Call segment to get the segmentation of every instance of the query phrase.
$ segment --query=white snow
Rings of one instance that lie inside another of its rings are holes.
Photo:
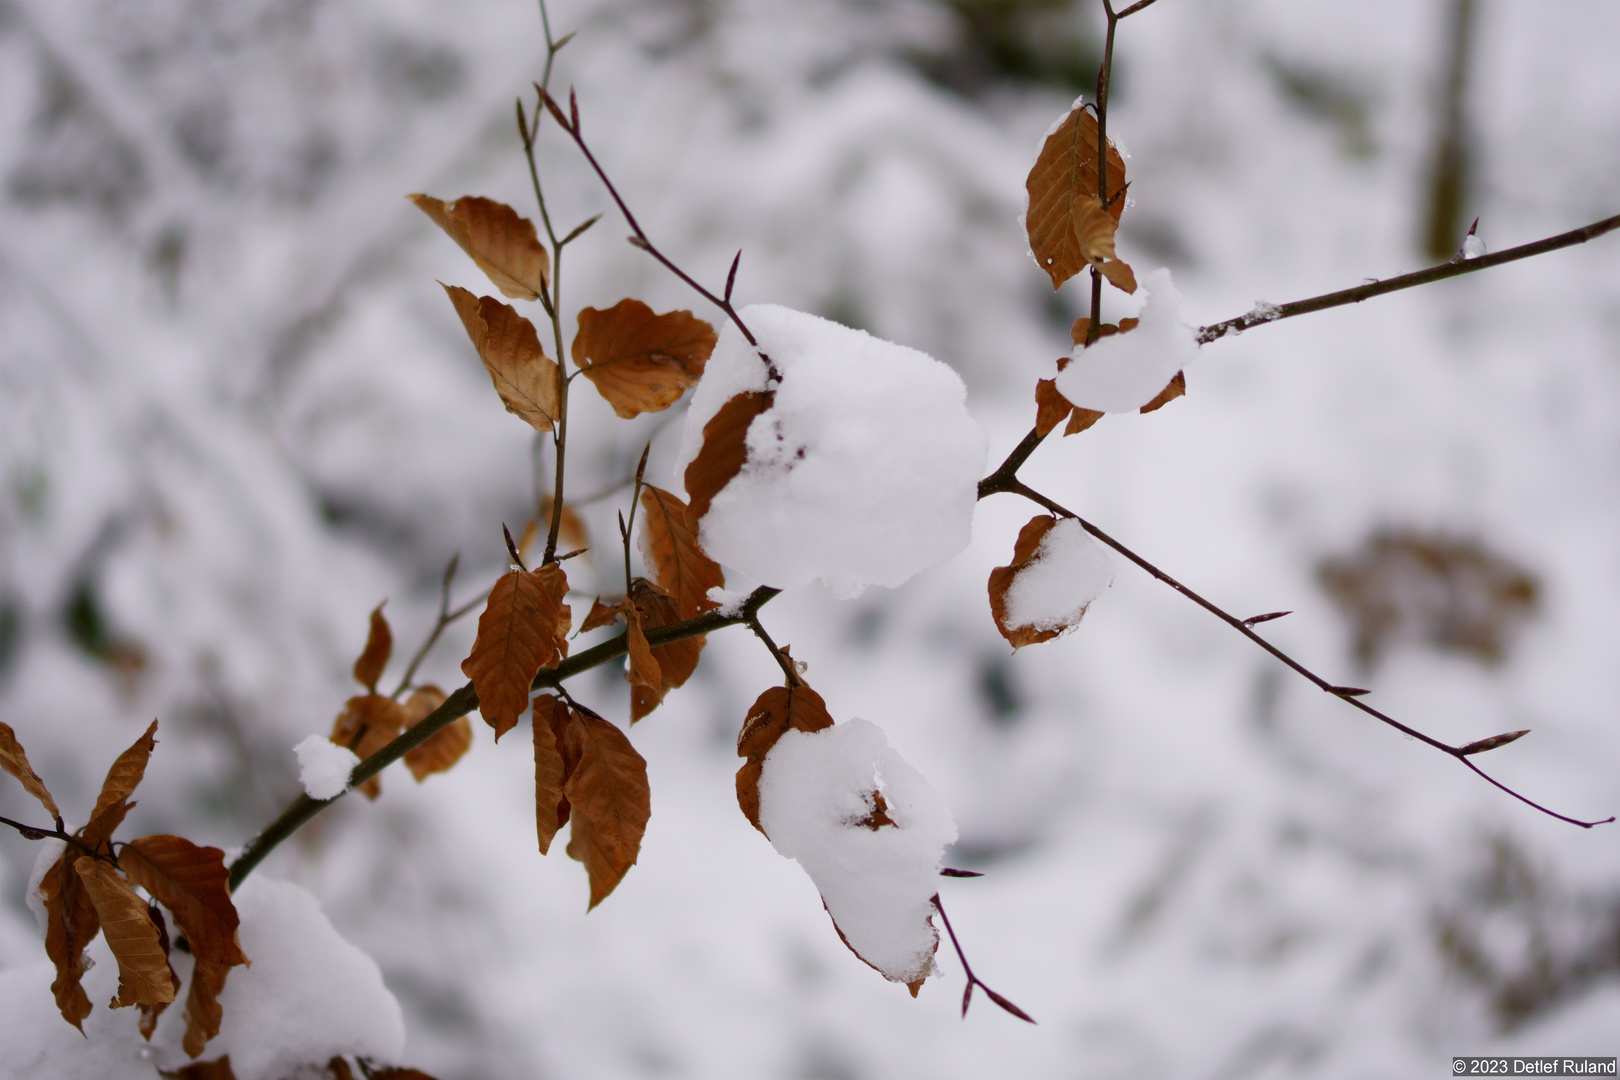
[[[748,460],[741,472],[717,495],[701,524],[700,542],[714,559],[763,583],[786,589],[819,579],[841,597],[853,597],[869,585],[895,586],[959,553],[969,541],[978,483],[985,466],[986,436],[965,408],[965,385],[952,369],[925,354],[812,315],[773,305],[753,305],[740,313],[781,375],[773,407],[755,419],[748,431]],[[766,389],[767,368],[733,325],[726,325],[692,400],[675,469],[678,478],[701,448],[703,425],[736,393]]]
[[[1033,627],[1040,630],[1072,628],[1113,579],[1113,566],[1108,551],[1087,533],[1077,520],[1066,518],[1058,521],[1043,537],[1032,562],[1015,576],[1006,593],[1007,623],[1013,627]]]
[[[1465,237],[1461,247],[1461,255],[1464,260],[1471,260],[1486,254],[1487,249],[1483,240],[1477,234],[1471,233]]]
[[[778,852],[799,862],[819,890],[831,916],[853,950],[891,980],[909,983],[931,974],[938,935],[930,920],[944,848],[957,838],[957,828],[943,799],[919,772],[890,747],[882,729],[867,721],[854,719],[814,733],[788,731],[766,757],[760,781],[760,822]],[[880,791],[893,824],[872,828],[861,822],[874,812],[873,791]]]
[[[734,617],[741,614],[743,606],[751,594],[748,590],[728,590],[720,586],[710,587],[706,594],[706,598],[720,606],[715,611],[720,615],[728,617]]]
[[[1191,328],[1180,316],[1181,295],[1172,284],[1170,270],[1161,268],[1147,275],[1140,285],[1147,298],[1140,315],[1140,324],[1128,332],[1103,338],[1090,347],[1075,347],[1072,361],[1057,375],[1057,387],[1067,400],[1081,407],[1106,412],[1131,412],[1148,403],[1163,390],[1171,378],[1195,357],[1198,347]]]
[[[39,890],[45,876],[60,857],[65,846],[63,840],[47,839],[39,842],[39,849],[25,889],[25,903],[35,918],[41,941],[46,936],[48,915]]]
[[[335,798],[349,788],[350,775],[361,760],[350,750],[333,742],[328,738],[318,734],[303,739],[294,749],[300,768],[300,780],[305,792],[310,798],[323,801]]]
[[[219,1000],[223,1016],[220,1034],[210,1041],[199,1060],[213,1061],[228,1054],[236,1080],[278,1080],[337,1055],[364,1055],[389,1064],[400,1061],[404,1043],[404,1023],[398,1003],[385,986],[376,963],[337,934],[312,894],[292,883],[254,877],[234,897],[241,920],[238,938],[252,966],[233,968]],[[0,1045],[5,1048],[0,1074],[8,1080],[102,1080],[145,1072],[137,1062],[175,1070],[189,1062],[179,1045],[184,1030],[183,1001],[164,1013],[150,1046],[140,1039],[137,1009],[107,1009],[117,983],[117,967],[101,937],[87,951],[95,964],[83,981],[93,1005],[82,1036],[57,1013],[49,987],[55,973],[49,961],[0,971]],[[182,979],[190,979],[190,959],[177,951],[173,961]]]

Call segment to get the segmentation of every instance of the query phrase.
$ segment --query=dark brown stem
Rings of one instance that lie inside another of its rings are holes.
[[[411,682],[418,668],[445,629],[471,608],[465,606],[452,613],[449,606],[451,586],[459,564],[459,552],[447,564],[441,583],[441,601],[434,628],[413,656],[394,691],[390,696],[396,698],[411,686]]]
[[[350,788],[358,786],[462,716],[477,708],[477,696],[470,682],[455,690],[440,707],[356,766],[350,776]],[[271,851],[338,798],[318,801],[300,793],[276,820],[249,841],[230,868],[230,885],[233,891]],[[762,586],[752,592],[735,615],[724,615],[717,610],[645,632],[650,646],[656,647],[757,619],[757,610],[777,595],[780,590]],[[627,635],[621,634],[562,661],[555,667],[539,672],[531,689],[558,687],[564,681],[627,654]]]
[[[31,840],[58,839],[92,857],[116,866],[118,861],[114,855],[96,850],[79,838],[66,831],[64,824],[59,819],[53,828],[46,828],[31,826],[0,815],[0,823],[13,828],[26,839]]]
[[[801,685],[802,681],[792,660],[774,642],[759,620],[757,610],[749,615],[747,622],[753,632],[768,649],[783,671],[789,687]]]
[[[1520,246],[1462,261],[1449,262],[1382,281],[1371,281],[1352,288],[1249,312],[1244,315],[1199,328],[1194,334],[1201,345],[1264,324],[1299,315],[1360,302],[1370,298],[1427,284],[1588,242],[1620,227],[1620,215],[1616,215],[1568,232]]]
[[[1091,535],[1160,581],[1212,614],[1321,690],[1338,698],[1387,725],[1459,761],[1497,787],[1528,805],[1556,819],[1585,828],[1614,821],[1614,817],[1597,821],[1586,821],[1566,816],[1539,804],[1490,777],[1472,763],[1464,748],[1445,743],[1398,721],[1360,699],[1367,691],[1330,682],[1311,671],[1277,648],[1255,631],[1247,621],[1227,612],[1181,583],[1085,519],[1015,479],[1000,489],[1023,496],[1057,515],[1074,520]]]
[[[1039,433],[1038,428],[1032,428],[1000,465],[978,484],[978,498],[983,499],[989,495],[1008,490],[1007,484],[1016,482],[1016,473],[1040,445],[1044,437]]]
[[[962,1003],[962,1017],[966,1017],[974,988],[982,988],[992,1001],[1009,1013],[1031,1024],[1035,1024],[1034,1019],[1009,1000],[986,985],[974,974],[941,903],[937,892],[931,899],[940,917],[963,968],[967,980]]]

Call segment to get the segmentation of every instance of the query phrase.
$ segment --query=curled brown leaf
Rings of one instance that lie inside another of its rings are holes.
[[[357,682],[373,693],[391,654],[392,644],[391,630],[383,612],[383,604],[379,604],[371,613],[366,645],[354,664],[353,675]]]
[[[749,709],[738,737],[737,755],[747,759],[736,774],[736,787],[739,806],[750,822],[763,833],[759,818],[759,782],[765,758],[783,734],[790,730],[813,732],[833,726],[833,721],[820,695],[803,682],[790,686],[772,687],[760,695]]]
[[[464,674],[473,681],[481,714],[499,737],[514,726],[529,704],[530,685],[541,669],[553,666],[567,654],[567,634],[571,628],[571,609],[561,601],[567,590],[566,576],[555,563],[534,571],[513,570],[496,582],[481,616],[473,649],[461,666]]]
[[[645,762],[620,729],[606,721],[571,708],[561,741],[563,758],[568,771],[563,790],[571,808],[568,855],[584,864],[590,884],[592,909],[609,895],[636,861],[650,811],[650,795]]]
[[[78,834],[91,849],[98,850],[109,844],[114,833],[133,804],[127,801],[143,779],[146,766],[155,745],[155,734],[158,724],[154,719],[143,735],[118,757],[109,770],[88,823]]]
[[[123,846],[119,857],[120,865],[131,882],[140,886],[170,911],[194,955],[200,959],[232,966],[248,963],[238,941],[239,917],[229,892],[229,874],[221,849],[197,845],[177,835],[156,834],[136,839]]]
[[[559,412],[560,376],[558,365],[544,353],[533,324],[509,306],[491,297],[476,297],[470,292],[455,286],[443,286],[458,314],[506,409],[537,430],[550,431]]]
[[[119,983],[117,995],[110,1003],[112,1009],[140,1004],[149,1005],[172,1002],[175,995],[167,956],[161,946],[158,931],[150,916],[147,905],[112,865],[89,856],[82,856],[75,861],[74,867],[98,914],[104,937],[118,965]]]
[[[1047,515],[1037,515],[1023,526],[1016,541],[1012,564],[994,568],[990,574],[988,587],[991,611],[998,630],[1015,650],[1025,646],[1050,640],[1060,635],[1065,628],[1040,629],[1030,626],[1010,626],[1006,606],[1006,595],[1016,576],[1033,562],[1042,540],[1057,522],[1057,518]]]
[[[44,876],[38,892],[47,912],[46,951],[57,972],[51,989],[63,1018],[82,1031],[82,1022],[91,1010],[91,1004],[81,985],[82,978],[89,966],[84,950],[100,931],[99,915],[74,866],[74,852],[66,849]]]
[[[403,760],[419,784],[433,773],[449,771],[470,748],[473,740],[472,724],[466,716],[458,718],[406,754]],[[405,728],[412,727],[444,704],[447,696],[439,687],[429,684],[416,689],[404,704]]]
[[[700,537],[700,523],[712,500],[741,470],[747,458],[746,434],[754,418],[769,409],[774,401],[774,392],[758,391],[738,394],[729,399],[704,426],[700,451],[684,472],[684,484],[690,500],[687,510],[688,529],[693,537]]]
[[[363,761],[381,749],[398,736],[405,726],[404,708],[390,697],[373,693],[350,698],[334,722],[330,741],[351,750]],[[380,777],[373,776],[357,787],[369,800],[374,800],[381,794]]]
[[[18,780],[26,790],[40,802],[53,820],[62,818],[60,812],[42,780],[32,768],[23,749],[10,726],[0,721],[0,768]]]
[[[1112,143],[1107,146],[1107,200],[1100,200],[1097,152],[1098,130],[1096,117],[1086,108],[1075,107],[1045,141],[1026,181],[1028,207],[1025,222],[1031,250],[1041,268],[1049,274],[1055,290],[1091,261],[1104,226],[1096,218],[1105,218],[1116,227],[1124,208],[1125,165]],[[1107,229],[1107,258],[1112,258],[1112,228]]]
[[[724,585],[724,573],[720,566],[703,552],[690,526],[687,506],[677,495],[651,485],[644,485],[640,496],[643,518],[640,546],[643,557],[657,584],[674,598],[680,619],[692,618],[718,605],[707,597],[710,590]]]

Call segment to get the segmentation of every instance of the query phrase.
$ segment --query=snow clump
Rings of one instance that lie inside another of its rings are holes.
[[[1070,363],[1057,375],[1057,388],[1073,405],[1104,412],[1132,412],[1151,401],[1196,355],[1198,348],[1193,329],[1180,316],[1180,293],[1174,288],[1168,268],[1151,272],[1140,285],[1147,296],[1138,325],[1130,331],[1102,338],[1090,347],[1076,346]]]
[[[931,974],[939,935],[930,921],[944,849],[958,837],[957,828],[943,799],[921,774],[889,746],[882,729],[869,722],[855,719],[813,732],[787,731],[765,758],[759,784],[761,825],[780,855],[798,860],[819,890],[829,912],[845,940],[860,957],[891,980],[911,984]]]
[[[747,433],[747,460],[740,473],[717,494],[701,522],[699,539],[709,556],[759,582],[783,589],[820,580],[842,598],[852,597],[870,585],[897,586],[923,570],[948,560],[967,545],[988,443],[983,430],[965,410],[965,386],[954,371],[928,355],[815,316],[774,305],[752,305],[740,313],[761,347],[750,347],[734,325],[725,326],[691,402],[675,471],[679,478],[702,447],[704,426],[733,395],[769,389],[762,351],[781,376],[772,407],[754,419]]]
[[[1076,625],[1087,609],[1113,581],[1113,564],[1108,552],[1087,533],[1078,520],[1066,518],[1060,520],[1044,535],[1032,561],[1014,577],[1005,594],[1006,624],[1013,628],[1033,627],[1038,630],[1062,630]]]
[[[312,799],[324,801],[335,798],[348,789],[352,771],[361,761],[350,749],[334,743],[327,736],[310,735],[294,748],[300,767],[300,780],[307,795]]]
[[[297,885],[255,877],[232,896],[240,916],[239,941],[252,966],[232,968],[219,999],[223,1018],[218,1036],[209,1042],[199,1060],[214,1061],[229,1054],[232,1073],[238,1080],[281,1080],[339,1055],[357,1055],[389,1063],[400,1060],[406,1034],[400,1005],[384,985],[378,964],[337,934],[313,895]],[[0,1075],[10,1080],[105,1080],[109,1077],[156,1076],[156,1069],[178,1070],[190,1062],[180,1046],[185,1024],[182,1008],[170,1008],[162,1016],[150,1045],[138,1035],[138,1010],[103,1007],[115,991],[119,967],[100,936],[86,950],[93,965],[82,982],[94,1005],[81,1034],[59,1016],[49,987],[56,974],[50,961],[0,971]],[[177,973],[189,984],[192,958],[178,950],[171,954]]]

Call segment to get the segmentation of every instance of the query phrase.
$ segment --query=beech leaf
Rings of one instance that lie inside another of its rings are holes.
[[[424,194],[413,194],[407,197],[441,227],[473,260],[506,297],[527,300],[538,300],[550,284],[549,256],[539,242],[534,225],[506,204],[480,197],[466,196],[448,204]]]
[[[1178,371],[1166,386],[1156,397],[1140,408],[1139,413],[1144,414],[1153,412],[1177,398],[1184,396],[1186,391],[1186,383],[1184,372]]]
[[[568,821],[570,806],[563,792],[565,769],[560,746],[560,735],[568,721],[568,707],[555,695],[541,695],[534,699],[532,720],[535,766],[536,823],[539,849],[542,855],[547,854],[557,832]]]
[[[833,721],[822,697],[807,685],[800,683],[794,686],[772,687],[761,694],[749,709],[738,737],[737,753],[746,760],[736,773],[736,788],[739,807],[754,827],[764,833],[759,818],[760,799],[758,786],[764,760],[781,736],[789,730],[812,732],[833,726]]]
[[[633,724],[649,713],[661,702],[663,695],[663,676],[659,665],[645,636],[640,612],[632,599],[628,596],[620,603],[620,611],[626,622],[628,664],[625,677],[631,686],[632,702],[630,717]]]
[[[1057,522],[1057,518],[1046,515],[1037,515],[1023,526],[1015,543],[1014,555],[1011,565],[993,568],[989,578],[989,595],[992,614],[999,632],[1015,649],[1042,642],[1058,637],[1064,628],[1040,629],[1029,626],[1009,627],[1006,598],[1007,592],[1017,575],[1032,563],[1042,540]]]
[[[231,966],[199,958],[194,965],[184,1015],[186,1026],[182,1041],[182,1048],[188,1056],[195,1058],[202,1053],[207,1043],[218,1034],[223,1014],[217,996],[223,991]],[[225,1072],[218,1075],[229,1076],[228,1056],[216,1064],[223,1064]],[[205,1073],[209,1078],[216,1074]]]
[[[113,866],[90,856],[82,856],[76,860],[74,867],[96,909],[105,939],[118,964],[119,980],[117,995],[109,1004],[113,1009],[138,1004],[154,1005],[173,1001],[175,994],[167,957],[160,944],[158,931],[149,914],[147,905]]]
[[[17,779],[28,792],[39,800],[53,821],[62,818],[60,812],[42,780],[33,770],[22,747],[18,741],[12,728],[0,721],[0,768]]]
[[[608,896],[636,861],[650,811],[650,796],[645,762],[620,729],[606,721],[571,709],[564,735],[564,760],[576,759],[563,785],[571,810],[571,831],[566,853],[584,864],[590,883],[590,909]]]
[[[373,693],[391,654],[392,636],[389,625],[383,614],[383,603],[371,612],[367,641],[363,651],[354,664],[353,675],[357,682]]]
[[[1038,435],[1044,437],[1060,422],[1073,411],[1074,406],[1057,390],[1055,379],[1044,379],[1036,381],[1035,398],[1037,409],[1035,428]]]
[[[742,468],[747,456],[746,434],[754,418],[769,409],[775,400],[772,391],[753,391],[739,394],[729,399],[704,426],[700,450],[684,471],[684,484],[690,501],[687,510],[688,529],[695,538],[700,536],[700,523],[712,500]]]
[[[119,863],[129,880],[144,889],[170,912],[196,958],[230,966],[249,963],[238,942],[239,917],[229,894],[229,874],[221,849],[201,846],[175,835],[154,834],[131,841],[120,850]]]
[[[236,1080],[230,1064],[229,1054],[210,1062],[194,1062],[179,1069],[174,1075],[179,1080]]]
[[[651,485],[642,487],[640,503],[644,513],[640,544],[642,555],[657,584],[674,598],[679,619],[688,619],[719,606],[707,596],[710,590],[724,585],[724,573],[720,566],[703,552],[689,523],[687,505],[676,495]]]
[[[699,378],[718,340],[712,325],[684,310],[656,314],[646,304],[628,297],[604,312],[587,306],[578,313],[578,330],[570,351],[576,364],[622,419],[669,408]]]
[[[1098,270],[1113,286],[1128,294],[1133,294],[1137,289],[1137,282],[1130,266],[1111,254],[1108,259],[1097,263]],[[1112,252],[1112,240],[1108,247]]]
[[[620,618],[619,604],[615,603],[611,604],[603,602],[598,596],[594,601],[591,609],[580,628],[579,633],[584,633],[601,627],[610,626]]]
[[[159,945],[165,957],[172,992],[177,995],[181,986],[181,981],[173,969],[171,944],[162,911],[155,901],[147,901],[148,914],[158,932]],[[158,1021],[171,1002],[158,1002],[153,1004],[142,1003],[139,1007],[140,1015],[138,1029],[145,1040],[150,1042]]]
[[[93,849],[99,849],[110,841],[112,836],[133,804],[126,801],[143,779],[146,766],[155,744],[155,734],[158,724],[155,719],[143,735],[117,758],[109,770],[88,823],[78,834]]]
[[[84,950],[100,931],[99,915],[73,865],[70,849],[65,851],[43,877],[38,892],[47,912],[46,951],[56,970],[52,991],[62,1017],[82,1031],[82,1022],[91,1010],[91,1004],[81,985],[82,976],[90,968]]]
[[[1074,407],[1063,433],[1065,437],[1083,432],[1100,420],[1104,414],[1103,412],[1079,407]]]
[[[445,289],[507,410],[539,431],[551,431],[559,410],[559,370],[555,361],[545,355],[533,324],[509,306],[491,297],[476,297],[466,289],[445,285]]]
[[[419,745],[406,753],[403,761],[419,784],[433,773],[449,771],[470,748],[473,740],[471,721],[465,715],[456,719]],[[404,727],[412,727],[443,705],[448,696],[439,687],[430,684],[417,688],[404,704]]]
[[[1039,266],[1049,274],[1055,290],[1078,272],[1100,251],[1100,237],[1106,232],[1106,258],[1113,258],[1113,226],[1117,226],[1124,208],[1125,165],[1112,143],[1107,146],[1107,200],[1100,200],[1097,152],[1098,130],[1096,118],[1089,110],[1078,106],[1072,109],[1045,141],[1026,181],[1028,208],[1025,223],[1031,249]]]
[[[528,706],[531,684],[541,669],[553,666],[567,655],[567,634],[571,628],[571,611],[563,599],[567,589],[566,577],[558,565],[549,564],[536,571],[511,570],[495,584],[480,620],[473,649],[460,668],[473,682],[481,714],[495,731],[496,739],[512,728]]]
[[[638,666],[635,661],[637,635],[645,642],[645,632],[679,621],[682,617],[675,599],[665,590],[643,578],[637,578],[632,584],[630,595],[623,603],[635,610],[638,629],[629,639],[632,664],[627,676],[632,684],[632,723],[646,716],[660,704],[668,691],[682,686],[697,668],[706,637],[698,635],[650,648],[648,654],[653,664]]]
[[[373,693],[350,698],[336,719],[330,738],[333,743],[348,748],[363,761],[385,746],[401,733],[406,723],[405,709],[390,697]],[[356,789],[374,801],[381,793],[380,777],[373,776]]]

